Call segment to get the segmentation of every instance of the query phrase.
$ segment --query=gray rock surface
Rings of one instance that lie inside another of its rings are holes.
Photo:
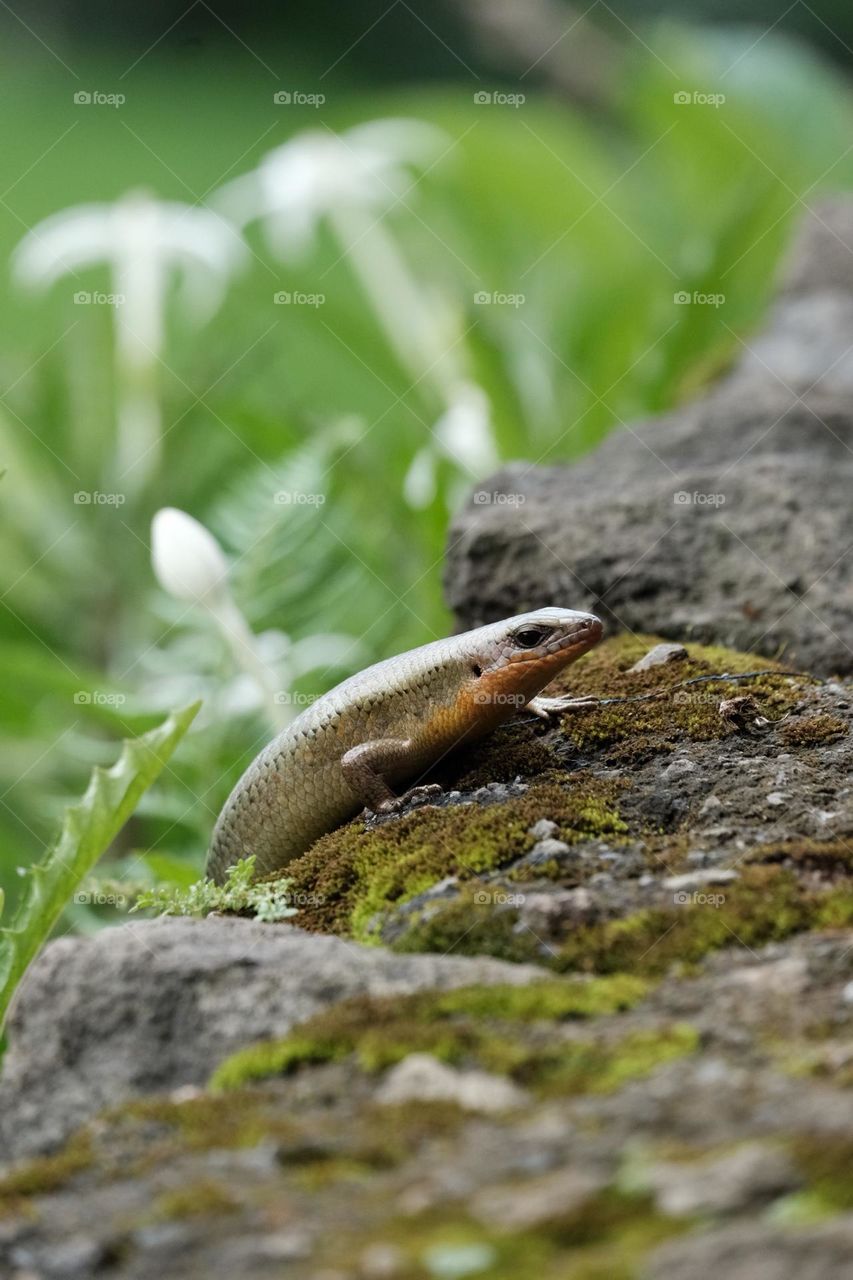
[[[599,611],[613,628],[658,634],[672,640],[717,641],[771,656],[782,651],[791,663],[821,673],[853,672],[853,502],[853,410],[849,399],[853,381],[853,202],[832,200],[803,230],[765,332],[744,342],[732,373],[703,399],[658,419],[615,431],[593,455],[569,467],[512,464],[479,486],[483,492],[514,496],[513,502],[471,500],[455,519],[449,535],[445,590],[462,628],[551,602]]]
[[[168,919],[130,924],[87,938],[60,939],[50,944],[25,978],[8,1024],[9,1046],[0,1083],[0,1159],[51,1148],[100,1109],[132,1097],[189,1084],[203,1084],[223,1057],[252,1041],[282,1034],[323,1008],[349,996],[395,994],[481,982],[525,982],[538,975],[536,968],[505,965],[495,961],[426,955],[400,956],[294,928],[233,918]]]
[[[642,1280],[705,1280],[714,1275],[730,1280],[838,1280],[850,1274],[853,1263],[853,1215],[804,1229],[781,1231],[767,1224],[740,1224],[709,1233],[700,1239],[687,1239],[666,1245],[652,1258],[642,1274]]]

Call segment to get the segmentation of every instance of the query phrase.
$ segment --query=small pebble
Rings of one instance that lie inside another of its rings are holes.
[[[663,882],[663,888],[674,890],[693,890],[707,885],[726,884],[738,879],[738,872],[728,869],[711,868],[704,870],[699,869],[687,873],[668,877]]]
[[[688,655],[686,648],[682,645],[675,643],[663,643],[655,646],[639,659],[630,670],[629,674],[643,671],[672,662],[686,659]]]
[[[541,818],[529,828],[528,833],[534,840],[543,840],[554,836],[558,829],[558,824],[550,819]]]
[[[558,858],[569,852],[569,847],[565,842],[551,838],[539,839],[527,856],[530,860],[543,861],[553,858]]]

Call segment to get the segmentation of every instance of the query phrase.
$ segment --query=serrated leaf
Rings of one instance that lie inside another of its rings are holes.
[[[10,925],[0,929],[0,1027],[18,983],[50,933],[70,897],[132,815],[141,797],[161,772],[196,715],[200,702],[170,715],[159,727],[135,739],[125,741],[118,761],[108,769],[95,767],[82,800],[67,809],[59,839],[43,860],[26,870],[27,886]]]

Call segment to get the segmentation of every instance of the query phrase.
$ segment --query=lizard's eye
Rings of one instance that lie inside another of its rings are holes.
[[[542,643],[548,634],[547,630],[530,626],[532,627],[525,627],[516,632],[514,638],[517,647],[524,649],[530,649],[535,648]]]

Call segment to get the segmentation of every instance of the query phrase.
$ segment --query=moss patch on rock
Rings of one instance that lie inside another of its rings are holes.
[[[691,1229],[692,1219],[672,1220],[657,1212],[649,1195],[630,1193],[608,1186],[526,1227],[515,1230],[469,1217],[450,1204],[416,1215],[399,1216],[384,1225],[382,1237],[400,1259],[398,1275],[408,1277],[482,1275],[491,1280],[625,1280],[636,1280],[638,1263],[649,1250],[667,1238]],[[344,1236],[325,1259],[332,1266],[342,1257],[360,1256],[375,1239],[375,1235]],[[531,1195],[529,1186],[522,1177],[518,1183],[519,1199]]]
[[[789,870],[771,867],[746,867],[738,882],[726,888],[722,905],[696,903],[644,910],[623,918],[593,924],[577,929],[562,945],[556,967],[563,971],[616,972],[625,970],[648,975],[661,975],[674,964],[693,965],[710,953],[728,946],[758,947],[808,929],[841,927],[853,923],[853,892],[847,887],[821,893],[805,888]]]
[[[475,988],[443,994],[427,993],[399,998],[347,1000],[305,1023],[287,1037],[250,1046],[225,1059],[210,1078],[213,1091],[241,1089],[249,1083],[291,1073],[302,1066],[352,1059],[361,1070],[374,1075],[415,1052],[427,1053],[457,1067],[473,1066],[509,1077],[527,1087],[546,1094],[576,1094],[609,1091],[652,1070],[660,1063],[695,1051],[699,1036],[692,1027],[675,1023],[615,1036],[609,1033],[577,1038],[567,1037],[562,1026],[569,1021],[616,1013],[633,1005],[647,993],[647,984],[631,976],[622,975],[589,983],[544,982],[528,988]]]
[[[818,746],[835,740],[845,735],[848,731],[847,723],[839,717],[828,713],[823,713],[790,720],[780,727],[779,734],[786,747],[799,747]]]
[[[811,871],[817,871],[832,878],[853,875],[853,847],[849,839],[841,838],[825,840],[802,838],[785,838],[755,846],[747,853],[745,861],[751,864],[778,864],[794,869],[800,868]]]
[[[694,902],[645,908],[625,916],[574,926],[563,942],[543,945],[531,931],[519,926],[517,909],[496,910],[487,903],[478,903],[474,890],[447,904],[436,904],[392,944],[394,949],[404,952],[436,951],[458,955],[487,955],[515,962],[535,962],[565,973],[617,974],[627,972],[656,978],[677,964],[689,969],[715,950],[739,945],[753,949],[807,930],[844,928],[853,925],[853,886],[841,852],[836,853],[834,869],[839,877],[834,887],[824,889],[807,886],[786,865],[746,866],[737,882]],[[814,851],[802,854],[804,861],[831,855]],[[710,900],[724,898],[720,906]]]
[[[563,721],[563,733],[580,750],[607,748],[621,760],[642,760],[655,753],[665,751],[681,739],[712,740],[732,735],[737,730],[718,713],[721,700],[745,693],[751,693],[768,719],[777,719],[796,705],[811,678],[793,673],[778,662],[718,646],[686,645],[688,657],[635,673],[629,669],[658,641],[656,637],[625,636],[607,641],[566,672],[563,681],[574,697],[590,695],[606,698],[630,698],[652,694],[660,695],[639,701],[626,701],[567,713]],[[717,680],[684,685],[685,681],[704,676],[740,675],[757,670],[771,672],[746,682]]]
[[[378,915],[406,902],[449,875],[471,881],[526,854],[536,842],[528,830],[542,817],[557,822],[559,838],[571,844],[597,835],[618,839],[628,830],[619,812],[620,783],[581,771],[572,775],[570,788],[554,780],[535,784],[521,795],[501,803],[460,805],[421,809],[367,831],[356,821],[320,839],[307,853],[287,866],[282,873],[290,882],[294,900],[304,902],[297,921],[302,927],[346,934],[364,941],[375,940]]]
[[[76,1174],[90,1167],[94,1160],[92,1141],[88,1131],[83,1130],[66,1144],[64,1148],[54,1155],[38,1157],[21,1164],[0,1178],[0,1216],[17,1210],[20,1200],[58,1190]]]

